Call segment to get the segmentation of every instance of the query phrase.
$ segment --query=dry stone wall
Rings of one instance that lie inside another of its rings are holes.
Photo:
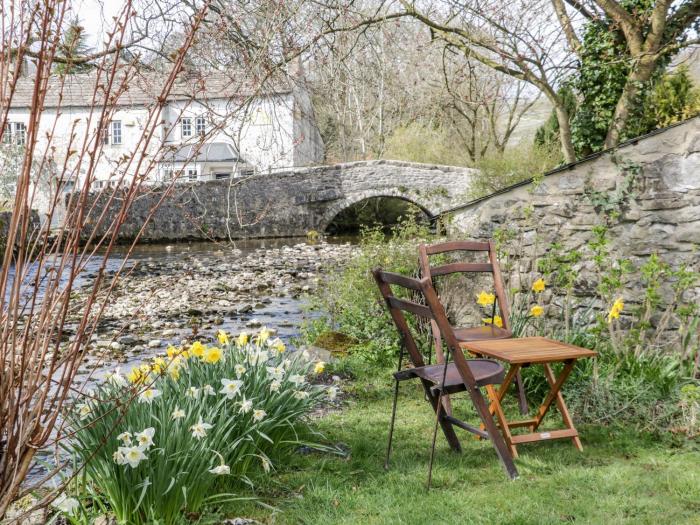
[[[533,258],[545,254],[553,243],[561,243],[563,252],[578,250],[585,256],[574,267],[578,294],[587,294],[596,281],[592,274],[594,267],[588,243],[594,238],[593,227],[608,223],[611,252],[639,266],[653,253],[676,269],[684,263],[700,271],[700,117],[682,124],[623,146],[612,152],[563,170],[546,175],[542,180],[512,188],[462,207],[452,212],[454,228],[466,237],[484,239],[508,231],[517,235],[524,258],[514,268],[512,278],[517,286],[516,273],[531,271]],[[641,292],[642,284],[638,273],[627,282],[627,297],[634,298]],[[689,291],[700,301],[700,288]]]

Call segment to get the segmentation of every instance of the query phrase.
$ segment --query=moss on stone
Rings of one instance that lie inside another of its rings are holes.
[[[327,350],[334,354],[345,354],[348,352],[349,348],[358,343],[356,339],[343,333],[332,331],[327,331],[320,334],[313,343],[313,345]]]

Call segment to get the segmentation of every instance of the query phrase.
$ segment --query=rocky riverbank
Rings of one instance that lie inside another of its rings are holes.
[[[222,249],[205,252],[189,253],[177,245],[165,248],[162,258],[153,257],[138,261],[119,281],[112,293],[99,325],[98,333],[91,339],[89,355],[86,360],[86,369],[108,368],[117,363],[137,362],[164,349],[169,344],[178,344],[194,337],[210,337],[219,327],[234,333],[243,330],[254,331],[264,324],[277,329],[283,339],[296,335],[303,316],[304,296],[319,284],[323,273],[339,266],[353,254],[355,247],[351,244],[331,244],[323,242],[317,244],[301,243],[273,248],[260,248],[248,253],[222,245]],[[88,294],[94,275],[87,275],[87,280],[75,298],[79,304]]]

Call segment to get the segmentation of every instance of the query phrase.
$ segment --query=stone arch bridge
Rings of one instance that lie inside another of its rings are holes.
[[[466,200],[466,194],[475,170],[465,168],[380,160],[305,168],[238,179],[220,180],[177,185],[153,215],[141,238],[145,241],[274,237],[306,235],[311,230],[323,232],[339,212],[363,200],[375,197],[396,197],[416,204],[431,218]],[[124,240],[133,238],[138,232],[165,190],[149,187],[134,203],[127,221],[119,233]]]

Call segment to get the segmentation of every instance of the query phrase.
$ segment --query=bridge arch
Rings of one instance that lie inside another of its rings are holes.
[[[323,216],[319,222],[318,230],[323,232],[327,230],[334,220],[339,214],[355,205],[367,200],[377,198],[395,198],[412,204],[420,209],[429,219],[435,216],[439,210],[432,210],[431,204],[423,202],[419,199],[408,196],[402,191],[398,189],[384,188],[379,191],[367,191],[348,195],[343,199],[335,202],[324,212]]]

